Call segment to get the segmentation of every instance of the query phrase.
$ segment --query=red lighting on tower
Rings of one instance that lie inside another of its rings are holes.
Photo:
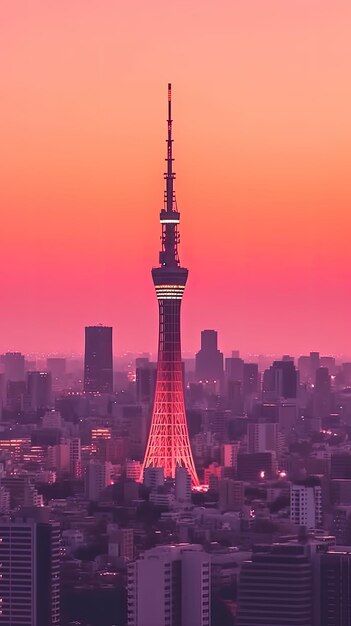
[[[199,482],[193,460],[190,444],[185,410],[181,353],[180,326],[180,312],[182,298],[188,275],[188,270],[180,266],[178,251],[179,237],[178,226],[180,219],[175,197],[172,146],[171,84],[168,84],[168,100],[167,171],[164,176],[166,185],[164,197],[164,207],[160,214],[160,222],[162,226],[162,246],[158,267],[152,269],[152,275],[159,304],[159,336],[157,374],[155,394],[151,424],[142,470],[148,467],[163,467],[165,476],[174,478],[177,466],[185,467],[190,474],[193,486],[198,486]]]

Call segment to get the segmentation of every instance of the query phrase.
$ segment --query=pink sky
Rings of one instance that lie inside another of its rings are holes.
[[[223,350],[240,349],[246,352],[304,352],[311,349],[351,355],[350,313],[351,141],[351,3],[347,0],[240,0],[128,1],[108,0],[3,0],[0,7],[0,201],[1,215],[0,240],[0,351],[11,349],[59,352],[83,350],[83,326],[99,322],[114,325],[116,351],[157,349],[157,306],[150,273],[151,266],[157,263],[160,231],[157,214],[162,206],[167,82],[173,83],[176,187],[181,216],[181,260],[190,270],[183,308],[183,347],[187,352],[197,350],[201,328],[217,328]]]

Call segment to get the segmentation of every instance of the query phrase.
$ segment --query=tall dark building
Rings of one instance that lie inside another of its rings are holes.
[[[47,371],[51,373],[53,386],[57,387],[63,384],[65,379],[66,371],[66,359],[58,357],[49,357],[47,360]]]
[[[316,417],[324,418],[329,416],[331,411],[331,379],[328,368],[324,367],[319,367],[316,371],[316,375],[314,395],[313,402],[313,412]]]
[[[0,587],[1,604],[0,609],[0,626],[60,626],[60,530],[58,522],[50,522],[48,509],[38,508],[20,510],[10,519],[4,518],[0,520],[0,560],[1,564]]]
[[[244,395],[258,392],[259,380],[258,364],[254,363],[244,363],[243,370],[243,389]]]
[[[230,357],[225,359],[225,372],[227,380],[238,381],[242,383],[244,374],[244,362],[242,358],[236,357]]]
[[[84,392],[112,393],[113,389],[113,367],[112,344],[112,327],[99,325],[85,328],[85,350],[84,373]]]
[[[153,403],[156,381],[156,367],[155,363],[151,363],[148,359],[140,360],[142,359],[137,359],[136,366],[136,398],[138,402],[149,404]]]
[[[29,404],[29,408],[35,411],[39,409],[46,409],[51,406],[52,398],[52,382],[51,373],[47,372],[33,371],[27,372],[27,391]]]
[[[253,554],[251,560],[243,563],[241,571],[238,596],[239,606],[237,621],[237,626],[311,626],[313,622],[312,606],[313,600],[312,566],[305,546],[298,544],[274,544],[270,546],[261,546]]]
[[[319,393],[323,393],[328,394],[331,392],[331,380],[328,368],[324,367],[319,367],[316,371],[315,391]]]
[[[320,586],[318,590],[318,596],[320,600],[320,626],[343,626],[351,623],[351,549],[343,549],[339,552],[332,550],[320,555],[320,567],[319,574]]]
[[[181,355],[180,320],[181,303],[188,276],[188,270],[180,265],[178,250],[179,238],[178,225],[180,221],[180,214],[177,207],[174,188],[172,123],[171,104],[171,85],[168,84],[168,128],[165,182],[164,207],[160,214],[160,222],[162,226],[162,247],[159,259],[159,266],[152,269],[153,280],[159,305],[159,341],[155,396],[150,430],[143,465],[143,470],[148,467],[163,467],[165,477],[174,477],[177,466],[186,467],[194,485],[199,484],[191,450],[184,401],[183,369]]]
[[[8,352],[0,356],[1,361],[4,366],[5,377],[7,381],[25,381],[25,359],[24,355],[18,352]]]
[[[274,361],[271,367],[264,372],[263,381],[263,393],[265,398],[275,400],[280,398],[289,399],[297,398],[297,384],[298,380],[297,375],[297,371],[294,365],[293,361]]]
[[[224,361],[223,354],[218,348],[218,335],[216,330],[203,330],[201,333],[201,349],[196,355],[196,376],[197,380],[208,381],[221,381],[223,377],[223,366]]]

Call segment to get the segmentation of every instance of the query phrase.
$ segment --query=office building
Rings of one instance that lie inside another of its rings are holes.
[[[164,469],[161,467],[150,467],[144,469],[144,475],[143,482],[146,487],[152,490],[156,490],[159,486],[160,487],[164,486]]]
[[[249,453],[257,453],[271,451],[278,453],[279,449],[279,428],[277,423],[261,422],[253,422],[249,421],[247,429],[247,449]]]
[[[47,409],[51,406],[52,398],[52,384],[51,375],[49,372],[31,371],[27,373],[27,389],[29,406],[31,410],[35,411]]]
[[[274,361],[271,367],[264,372],[263,381],[263,395],[266,400],[271,401],[282,399],[292,399],[297,397],[298,374],[293,361],[287,360],[283,360],[281,361]]]
[[[241,358],[233,356],[225,359],[225,371],[226,379],[229,380],[238,382],[243,383],[244,371],[244,362]]]
[[[8,380],[7,384],[6,395],[6,407],[10,410],[16,412],[20,412],[27,408],[27,386],[25,381],[14,381]]]
[[[112,464],[109,462],[102,462],[91,460],[87,463],[85,478],[86,496],[89,501],[98,501],[105,488],[112,483]]]
[[[46,370],[51,374],[53,388],[58,389],[65,384],[66,370],[66,359],[58,357],[48,357],[47,362]]]
[[[191,503],[191,477],[186,468],[178,466],[176,469],[175,482],[175,497],[178,503]]]
[[[150,363],[148,359],[136,359],[136,398],[138,403],[151,405],[153,403],[156,383],[156,375],[157,369],[155,363]]]
[[[58,523],[49,521],[49,510],[43,508],[38,509],[23,509],[10,519],[0,518],[0,561],[1,565],[0,586],[0,626],[60,626],[60,573],[59,550],[60,531]]]
[[[276,456],[274,452],[261,452],[257,453],[250,453],[252,454],[239,453],[237,459],[237,476],[239,480],[250,480],[254,481],[263,478],[274,478],[276,475]]]
[[[259,546],[254,551],[251,559],[242,563],[239,585],[238,600],[239,606],[236,626],[311,626],[313,622],[313,589],[312,566],[305,546],[298,544],[274,544],[270,546]]]
[[[169,546],[159,546],[147,551],[136,561],[128,566],[128,626],[210,626],[210,558],[200,545],[181,544]]]
[[[10,510],[12,511],[20,507],[39,507],[43,506],[43,496],[39,494],[34,485],[34,481],[28,474],[19,474],[17,475],[2,476],[1,481],[1,485],[6,489],[9,494],[10,500]]]
[[[238,481],[226,478],[219,481],[218,489],[219,491],[219,509],[222,511],[240,511],[244,505],[245,501],[245,489],[243,481]]]
[[[84,371],[84,391],[98,393],[112,393],[113,389],[113,367],[112,344],[112,327],[99,325],[85,328],[85,348]]]
[[[317,593],[317,603],[319,599],[320,609],[318,623],[321,626],[345,626],[351,623],[351,548],[342,548],[338,552],[336,548],[332,548],[327,552],[319,555],[319,585]]]
[[[244,396],[252,394],[256,394],[258,392],[259,384],[259,377],[258,364],[254,363],[244,363],[243,370],[243,390]]]
[[[203,330],[201,333],[201,349],[196,355],[195,373],[196,379],[205,382],[221,381],[223,377],[223,363],[224,359],[223,354],[218,348],[218,333],[214,330]]]
[[[242,387],[242,382],[233,380],[227,380],[227,408],[232,411],[233,415],[242,415],[244,406],[243,400]]]
[[[223,443],[221,446],[221,465],[224,467],[237,469],[237,459],[240,448],[241,442],[239,441],[233,441],[229,443]]]
[[[125,562],[133,561],[134,555],[134,528],[119,528],[113,531],[109,534],[108,551],[108,557],[115,559],[121,559]]]
[[[321,527],[322,523],[322,491],[320,485],[311,486],[307,484],[294,484],[291,486],[290,503],[290,518],[292,523],[298,526],[304,526],[309,529]]]
[[[6,381],[25,381],[25,359],[24,355],[18,352],[8,352],[0,356],[0,360],[3,365],[4,369],[5,377]]]

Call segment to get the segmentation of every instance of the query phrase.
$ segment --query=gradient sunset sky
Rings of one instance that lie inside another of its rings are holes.
[[[177,201],[181,212],[181,263],[189,268],[189,279],[183,302],[182,336],[184,352],[198,350],[200,329],[217,328],[222,350],[297,354],[316,349],[324,353],[351,355],[351,80],[351,0],[2,0],[0,7],[0,289],[0,351],[11,349],[36,352],[83,351],[83,325],[102,322],[114,327],[116,352],[157,349],[157,306],[150,271],[158,261],[160,229],[158,221],[162,206],[167,106],[167,83],[172,81]]]

